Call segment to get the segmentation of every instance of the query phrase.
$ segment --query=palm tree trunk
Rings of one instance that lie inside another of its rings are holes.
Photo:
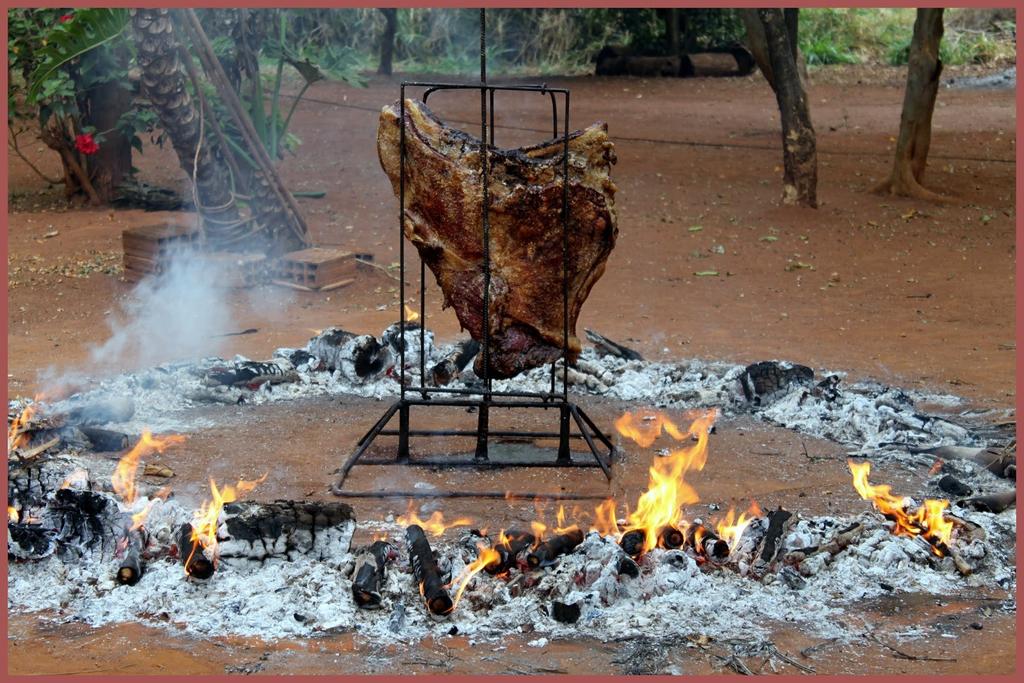
[[[186,88],[186,77],[179,56],[179,45],[169,11],[165,9],[132,9],[131,13],[143,92],[153,105],[162,127],[170,138],[182,167],[193,181],[199,210],[204,220],[207,242],[214,248],[243,248],[250,232],[240,217],[231,188],[230,174],[216,140],[203,135],[199,112]]]

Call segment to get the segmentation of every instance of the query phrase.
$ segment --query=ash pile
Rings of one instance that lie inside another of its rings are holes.
[[[698,360],[663,362],[645,360],[636,352],[588,330],[591,343],[567,371],[571,392],[666,408],[720,408],[726,417],[747,415],[781,427],[840,443],[857,453],[873,457],[906,456],[913,449],[952,446],[979,448],[1007,446],[1016,437],[1012,411],[976,411],[962,408],[958,397],[905,390],[873,382],[846,382],[842,372],[820,372],[786,361],[765,361],[747,366]],[[397,395],[400,351],[404,348],[407,381],[419,382],[421,365],[427,386],[476,387],[481,383],[471,367],[480,346],[472,340],[437,346],[433,333],[407,321],[404,332],[396,322],[378,336],[349,332],[337,326],[323,330],[302,349],[278,349],[268,361],[210,358],[195,362],[168,364],[97,381],[89,388],[49,406],[49,415],[80,415],[96,406],[120,405],[118,412],[102,411],[90,426],[138,434],[146,426],[162,432],[213,426],[212,418],[194,409],[213,404],[244,405],[327,396],[353,395],[383,399]],[[494,380],[494,391],[522,390],[544,392],[550,388],[551,368],[535,368],[512,380]],[[14,415],[32,402],[15,400],[10,407]],[[560,361],[553,367],[558,380],[565,371]]]
[[[758,508],[705,520],[685,516],[691,488],[684,485],[685,473],[703,462],[714,417],[711,410],[687,429],[630,416],[638,444],[665,431],[682,445],[676,452],[651,462],[661,475],[677,473],[670,490],[659,475],[626,515],[617,515],[614,501],[606,501],[592,511],[560,509],[554,520],[543,519],[484,535],[473,526],[500,528],[501,519],[445,521],[441,510],[410,509],[401,517],[361,523],[362,534],[376,538],[352,545],[357,524],[351,507],[337,502],[247,501],[260,480],[219,487],[211,481],[211,499],[189,510],[166,491],[136,475],[150,455],[177,444],[152,434],[116,462],[75,453],[47,452],[13,463],[9,473],[9,607],[12,612],[47,610],[54,618],[98,624],[136,620],[201,635],[253,635],[271,639],[350,631],[379,644],[461,634],[476,642],[499,642],[515,633],[540,646],[552,639],[593,638],[610,641],[648,638],[650,634],[759,641],[780,621],[797,625],[806,633],[845,640],[859,637],[861,601],[898,590],[950,597],[976,591],[1015,590],[1015,517],[1012,507],[995,512],[964,503],[901,497],[869,481],[870,464],[850,462],[855,489],[875,508],[852,517],[803,517],[791,510]],[[998,478],[982,467],[976,477]],[[1011,597],[1000,608],[1015,610]]]

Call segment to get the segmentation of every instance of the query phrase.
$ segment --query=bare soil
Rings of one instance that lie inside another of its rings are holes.
[[[633,78],[551,80],[572,89],[573,127],[606,120],[618,155],[619,242],[579,321],[658,360],[701,356],[743,363],[779,357],[898,385],[962,395],[980,407],[1015,405],[1015,94],[1011,91],[939,91],[927,186],[952,198],[943,205],[871,195],[867,190],[889,172],[903,85],[893,74],[838,69],[818,72],[809,93],[819,146],[821,209],[780,207],[781,161],[777,104],[761,78],[649,80]],[[379,653],[349,634],[301,642],[219,639],[204,642],[131,623],[94,629],[30,614],[10,619],[10,673],[211,673],[538,672],[633,672],[623,645],[582,641],[531,648],[525,635],[497,652],[470,646],[457,636],[411,650]],[[106,321],[132,289],[116,273],[122,229],[164,221],[166,214],[70,206],[17,159],[10,160],[8,386],[11,395],[32,395],[46,367],[87,369],[88,349],[110,334]],[[314,86],[293,120],[303,147],[281,165],[286,180],[294,190],[325,190],[323,200],[301,199],[315,243],[372,253],[383,266],[398,258],[396,202],[376,159],[375,133],[378,108],[397,97],[398,81],[375,80],[366,90],[325,82]],[[324,497],[331,472],[385,406],[354,398],[218,410],[218,427],[191,435],[185,447],[167,453],[177,497],[199,499],[209,475],[224,479],[271,471],[261,497]],[[939,604],[905,595],[863,606],[865,619],[889,627],[913,621],[935,636],[896,647],[918,655],[939,650],[956,662],[910,661],[877,644],[821,648],[804,659],[795,653],[817,643],[781,624],[775,630],[778,647],[821,673],[1005,673],[1015,670],[1013,616],[982,612],[989,604],[952,598]],[[748,497],[808,514],[861,511],[838,446],[740,420],[721,425],[697,485],[705,503],[742,504]],[[302,346],[314,330],[333,325],[376,334],[396,318],[397,281],[368,268],[352,286],[326,294],[286,292],[273,287],[228,292],[234,312],[223,332],[259,328],[255,334],[211,340],[211,351],[265,358],[280,346]],[[648,453],[631,450],[610,491],[598,470],[528,471],[514,480],[516,489],[609,493],[633,500],[645,482]],[[551,125],[548,102],[498,95],[497,142],[509,146],[542,139]],[[135,162],[147,182],[185,188],[172,151],[149,147]],[[669,662],[688,674],[721,671],[724,648],[712,643],[709,652],[682,644],[668,653]],[[427,323],[443,341],[458,338],[458,324],[431,284]],[[434,95],[431,106],[475,132],[478,101]],[[502,490],[512,484],[507,475],[460,472],[442,477],[451,488]],[[405,509],[405,501],[356,501],[357,519],[372,519]],[[607,427],[624,405],[587,399],[586,410]],[[417,480],[441,481],[441,475],[388,468],[394,489]],[[532,513],[532,507],[510,504],[482,523],[503,524]],[[896,490],[917,490],[926,472],[889,472]],[[353,486],[379,484],[372,468],[357,468]],[[454,514],[479,511],[478,502],[444,505]],[[454,413],[427,418],[453,426],[470,417]],[[56,174],[55,160],[40,152],[38,165]]]

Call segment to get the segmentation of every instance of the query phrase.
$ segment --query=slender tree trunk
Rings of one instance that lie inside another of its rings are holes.
[[[131,108],[132,100],[131,93],[119,81],[108,81],[95,88],[87,97],[87,112],[84,122],[100,131],[104,131],[103,140],[97,152],[88,159],[93,170],[92,183],[100,199],[104,202],[110,202],[116,194],[118,186],[130,175],[132,164],[132,151],[130,138],[121,133],[116,127],[121,115]]]
[[[143,92],[154,106],[162,127],[168,135],[178,156],[180,165],[193,180],[200,211],[204,219],[207,240],[214,248],[243,248],[250,231],[239,219],[239,212],[232,193],[229,172],[214,137],[202,139],[199,113],[185,85],[186,78],[178,53],[179,47],[169,11],[165,9],[132,9],[131,13]]]
[[[379,63],[378,74],[388,76],[392,76],[395,38],[397,30],[397,8],[380,8],[385,18],[385,27],[381,37],[380,48],[380,59]]]
[[[740,9],[738,11],[746,30],[746,44],[758,67],[768,83],[775,90],[774,76],[768,49],[767,41],[763,25],[757,9]],[[786,9],[784,12],[790,49],[796,62],[799,75],[805,84],[808,80],[808,75],[805,60],[798,46],[799,9]]]
[[[667,40],[669,49],[669,54],[674,55],[679,55],[681,51],[681,46],[679,28],[679,10],[676,8],[669,8],[665,10],[665,19]]]
[[[783,203],[788,204],[816,208],[817,165],[815,133],[811,122],[806,94],[802,85],[782,9],[759,9],[774,79],[774,87],[779,108],[782,127],[784,174]]]
[[[877,192],[941,202],[947,199],[923,187],[922,183],[930,145],[932,120],[942,67],[939,57],[939,49],[943,32],[943,8],[933,9],[918,9],[908,62],[908,73],[893,169],[889,178],[873,189]]]

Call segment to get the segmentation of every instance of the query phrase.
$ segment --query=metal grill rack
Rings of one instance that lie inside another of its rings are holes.
[[[404,334],[399,345],[399,368],[400,396],[359,441],[331,487],[336,495],[350,495],[342,488],[352,468],[357,464],[487,468],[520,467],[599,467],[610,481],[615,447],[582,408],[569,401],[567,373],[563,372],[559,388],[555,363],[551,364],[550,389],[545,392],[517,391],[493,391],[490,373],[490,336],[489,315],[491,270],[487,140],[494,147],[494,100],[495,92],[537,93],[550,98],[552,109],[552,135],[558,139],[560,122],[563,147],[561,163],[563,186],[561,219],[562,227],[562,301],[563,307],[562,366],[568,368],[569,342],[569,121],[570,90],[544,85],[495,85],[487,82],[485,12],[481,10],[480,83],[465,84],[403,80],[400,87],[400,171],[399,194],[400,330],[408,330],[405,303],[407,266],[405,256],[406,130],[405,105],[407,89],[421,89],[424,104],[433,93],[476,90],[480,93],[481,159],[483,242],[483,303],[481,351],[484,371],[481,387],[455,388],[426,386],[425,334],[419,334],[419,385],[411,387],[406,369]],[[523,462],[496,461],[489,456],[489,438],[559,439],[556,458]],[[478,427],[474,430],[430,430],[410,428],[410,412],[412,407],[476,409]],[[558,412],[558,431],[499,431],[490,429],[490,415],[494,409],[539,409]],[[452,454],[426,458],[410,456],[409,443],[413,437],[476,437],[473,460],[457,460]],[[396,459],[363,458],[379,436],[398,437]],[[427,316],[425,306],[427,287],[425,262],[419,259],[419,322],[426,331]],[[570,448],[570,440],[583,439],[593,459],[575,459]],[[385,491],[354,494],[359,496],[402,497],[403,492]],[[397,413],[398,429],[385,429]],[[563,114],[559,122],[559,99]]]

